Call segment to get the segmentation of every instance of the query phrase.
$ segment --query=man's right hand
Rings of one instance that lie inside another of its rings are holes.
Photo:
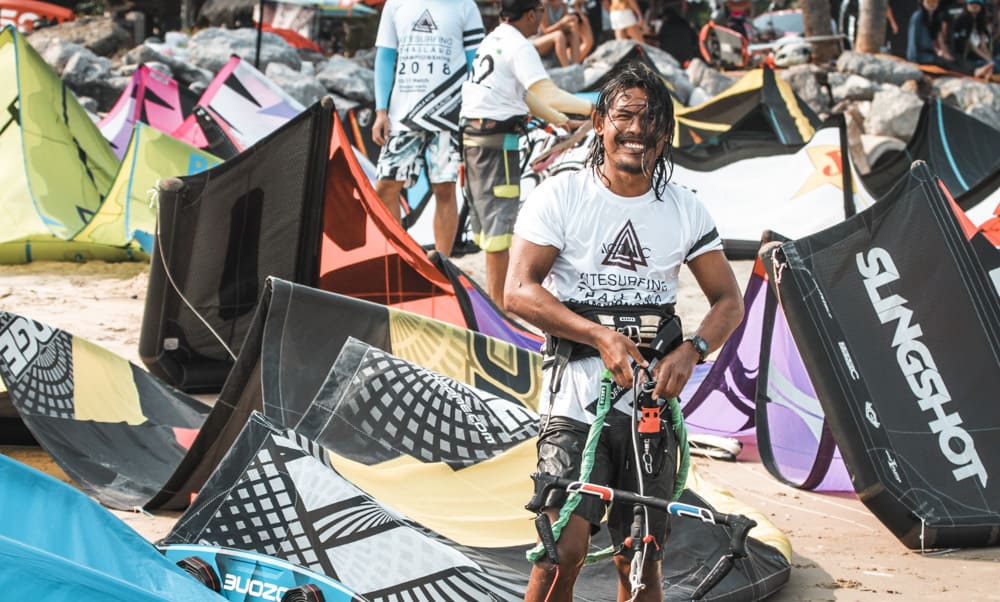
[[[372,128],[372,138],[375,143],[380,146],[384,146],[389,134],[390,128],[390,123],[386,109],[376,110],[375,119]]]
[[[598,336],[596,347],[599,351],[606,368],[611,371],[617,385],[624,388],[631,388],[633,383],[632,361],[644,368],[649,365],[641,354],[637,345],[630,339],[617,331],[598,325],[602,332]]]

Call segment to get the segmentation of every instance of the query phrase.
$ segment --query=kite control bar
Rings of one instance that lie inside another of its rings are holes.
[[[716,512],[707,508],[679,502],[671,502],[665,499],[641,495],[632,492],[541,473],[530,475],[536,484],[536,492],[525,508],[537,514],[535,525],[546,553],[553,564],[559,564],[559,557],[549,518],[542,510],[550,491],[557,489],[598,497],[605,502],[617,501],[625,503],[638,504],[663,511],[677,517],[698,519],[702,522],[730,527],[729,551],[722,555],[692,595],[692,600],[699,600],[729,573],[735,560],[747,556],[746,542],[751,529],[758,525],[756,521],[743,515]]]

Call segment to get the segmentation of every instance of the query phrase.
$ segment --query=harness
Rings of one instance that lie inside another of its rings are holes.
[[[652,396],[655,385],[648,370],[633,366],[635,375],[632,423],[632,441],[640,496],[644,496],[642,473],[653,474],[652,452],[654,441],[663,437],[661,415],[665,406],[680,452],[680,465],[677,471],[672,499],[677,500],[684,489],[690,464],[690,453],[683,417],[678,400],[673,398],[662,403]],[[567,302],[567,308],[588,319],[623,334],[635,343],[646,360],[660,359],[680,344],[683,336],[680,320],[674,313],[674,305],[600,306]],[[533,563],[547,555],[556,566],[559,562],[556,540],[586,491],[571,490],[554,525],[542,510],[543,498],[536,495],[526,508],[537,512],[535,523],[541,542],[525,555]],[[543,367],[551,367],[549,414],[545,418],[541,433],[547,428],[555,396],[559,391],[564,371],[570,361],[600,355],[596,348],[558,337],[546,336]],[[642,590],[642,568],[650,545],[658,546],[648,527],[648,508],[638,502],[634,507],[635,518],[630,535],[622,545],[633,553],[630,578],[633,598]],[[609,370],[604,370],[595,418],[590,427],[583,453],[579,482],[586,484],[589,480],[598,440],[611,405],[613,380]],[[608,556],[613,551],[609,549],[587,556],[587,564]],[[645,381],[640,384],[640,374],[645,375]]]

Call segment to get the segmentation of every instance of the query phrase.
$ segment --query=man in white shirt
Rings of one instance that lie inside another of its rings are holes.
[[[581,122],[571,121],[563,111],[584,115],[590,115],[591,104],[561,90],[551,81],[529,36],[537,33],[543,9],[539,0],[502,0],[499,25],[484,39],[475,56],[471,77],[462,87],[461,125],[463,134],[463,161],[465,169],[465,196],[471,206],[470,217],[475,243],[486,252],[487,291],[496,304],[503,308],[503,285],[506,275],[511,237],[520,199],[520,182],[519,135],[523,133],[530,113],[557,126],[577,127]]]
[[[399,197],[403,189],[415,183],[421,170],[426,168],[435,198],[434,233],[436,250],[445,256],[450,255],[455,238],[458,220],[455,190],[459,165],[458,122],[462,84],[467,78],[469,64],[485,33],[480,13],[475,0],[388,0],[383,8],[376,40],[375,78],[376,116],[372,131],[374,143],[383,146],[376,169],[376,191],[395,219],[401,221]]]
[[[691,192],[670,182],[669,144],[675,124],[670,96],[660,76],[638,63],[615,72],[603,88],[592,116],[596,135],[584,169],[547,178],[529,195],[516,221],[506,291],[507,307],[556,339],[573,344],[560,378],[554,367],[559,352],[546,358],[540,414],[544,416],[538,442],[538,471],[669,499],[673,493],[677,455],[669,421],[655,419],[655,440],[632,427],[634,370],[649,369],[656,383],[652,401],[677,397],[698,363],[725,341],[743,318],[741,294],[711,217]],[[653,544],[638,557],[636,580],[630,581],[636,548],[624,544],[634,522],[633,507],[614,502],[608,511],[608,527],[617,550],[614,558],[619,578],[619,600],[662,601],[661,559],[670,524],[665,513],[647,508],[644,521]],[[572,600],[573,588],[593,533],[599,528],[607,504],[585,495],[562,528],[557,544],[560,560],[557,566],[546,555],[535,562],[525,600]],[[581,315],[592,310],[625,312],[625,316],[644,319],[654,310],[668,317],[659,325],[668,324],[677,298],[679,268],[686,263],[712,306],[695,332],[654,361],[656,345],[628,327],[614,330]],[[589,477],[581,477],[582,454],[591,424],[595,422],[600,391],[599,376],[606,367],[614,377],[610,411],[602,425]],[[553,492],[542,505],[554,524],[567,496]],[[631,451],[642,438],[643,462],[632,461]]]

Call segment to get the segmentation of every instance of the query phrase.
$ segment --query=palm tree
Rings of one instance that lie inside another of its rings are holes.
[[[806,37],[819,36],[832,36],[833,32],[830,5],[830,0],[802,0],[801,5]],[[832,39],[813,43],[813,61],[818,64],[824,64],[836,58],[840,52],[840,46],[839,41]]]

